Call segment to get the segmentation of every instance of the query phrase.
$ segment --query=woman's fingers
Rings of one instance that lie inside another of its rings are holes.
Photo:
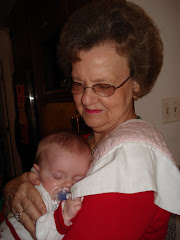
[[[25,173],[21,175],[21,176],[14,179],[7,183],[4,189],[4,200],[6,208],[7,208],[14,213],[19,211],[21,210],[23,211],[31,207],[33,212],[34,211],[35,211],[35,215],[34,219],[38,218],[36,216],[39,216],[39,213],[37,215],[37,212],[41,212],[41,215],[46,213],[46,208],[44,203],[39,193],[35,187],[30,183],[34,181],[34,184],[40,183],[40,180],[37,174],[33,172],[30,173]],[[35,210],[35,209],[36,207],[38,211],[36,211]],[[21,207],[18,206],[20,205]]]
[[[33,221],[36,221],[38,217],[42,216],[41,215],[46,213],[46,207],[39,192],[37,190],[32,184],[28,182],[23,182],[17,191],[14,195],[14,198],[12,204],[12,212],[15,213],[21,211],[25,211],[28,215],[28,212]]]
[[[41,180],[36,172],[27,172],[26,175],[27,182],[28,180],[31,184],[35,185],[39,185],[41,182]]]
[[[35,223],[36,221],[41,215],[46,213],[46,207],[42,199],[40,194],[37,190],[32,184],[39,184],[40,180],[37,174],[35,173],[25,173],[21,175],[21,176],[14,179],[7,183],[4,189],[4,200],[6,208],[14,214],[17,220],[21,222],[24,226],[30,233],[33,237],[35,240]]]
[[[20,190],[18,190],[14,197],[14,199],[12,205],[12,210],[13,214],[20,213],[21,213],[20,219],[19,220],[30,233],[35,240],[35,223],[40,216],[42,215],[41,213],[34,204],[35,201],[37,205],[39,203],[41,206],[40,202],[42,201],[43,202],[41,197],[38,191],[28,182],[25,182],[21,185],[22,189]],[[45,207],[44,202],[42,205],[44,208],[45,210]],[[36,198],[39,198],[39,201],[37,200],[36,202]],[[26,190],[30,189],[29,190],[29,191]]]
[[[33,238],[34,239],[36,239],[35,234],[35,222],[33,221],[32,220],[24,211],[21,216],[21,217],[20,221],[31,235]]]
[[[24,216],[24,213],[28,215],[30,219],[34,222],[36,222],[37,219],[42,215],[41,213],[28,198],[25,199],[20,201],[20,200],[17,199],[19,198],[14,198],[12,209],[12,213],[15,214],[18,212],[19,213],[23,213]],[[21,223],[21,220],[20,221]]]
[[[25,210],[26,208],[26,212],[30,214],[27,214],[35,221],[42,215],[43,215],[47,212],[45,204],[40,194],[37,190],[35,187],[31,193],[28,191],[26,196],[28,197],[29,201],[30,202],[24,202],[23,204]]]

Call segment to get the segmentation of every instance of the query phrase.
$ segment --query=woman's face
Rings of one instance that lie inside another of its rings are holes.
[[[81,94],[77,95],[73,95],[74,101],[76,105],[78,111],[83,118],[86,124],[93,129],[94,132],[109,132],[119,124],[127,120],[136,117],[133,108],[133,100],[132,102],[133,89],[138,84],[130,78],[122,87],[117,89],[112,96],[106,97],[101,97],[93,92],[92,88],[86,88],[85,92]],[[110,84],[116,87],[122,83],[129,77],[131,73],[128,64],[128,60],[126,56],[120,56],[112,45],[108,44],[105,44],[94,47],[90,50],[86,51],[82,50],[79,54],[80,61],[78,61],[72,64],[72,77],[73,81],[80,83],[86,86],[86,87],[90,87],[98,83]]]

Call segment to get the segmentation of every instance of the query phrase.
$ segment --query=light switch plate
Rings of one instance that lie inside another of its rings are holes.
[[[162,111],[162,122],[165,123],[177,121],[180,121],[180,97],[178,96],[179,97],[165,98],[161,99]]]

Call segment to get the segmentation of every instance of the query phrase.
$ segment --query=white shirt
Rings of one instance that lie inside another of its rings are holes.
[[[154,201],[156,205],[170,212],[180,215],[180,173],[173,159],[172,155],[169,151],[162,136],[152,125],[141,120],[137,119],[138,120],[129,120],[116,128],[103,138],[94,151],[93,156],[93,161],[88,172],[87,177],[82,180],[71,187],[72,198],[96,194],[112,192],[127,193],[134,193],[148,191],[154,191],[155,195],[155,199]]]

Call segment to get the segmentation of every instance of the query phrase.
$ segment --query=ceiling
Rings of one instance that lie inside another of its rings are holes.
[[[2,27],[8,26],[8,18],[11,12],[15,5],[16,1],[17,0],[0,0],[0,26],[4,26]]]

